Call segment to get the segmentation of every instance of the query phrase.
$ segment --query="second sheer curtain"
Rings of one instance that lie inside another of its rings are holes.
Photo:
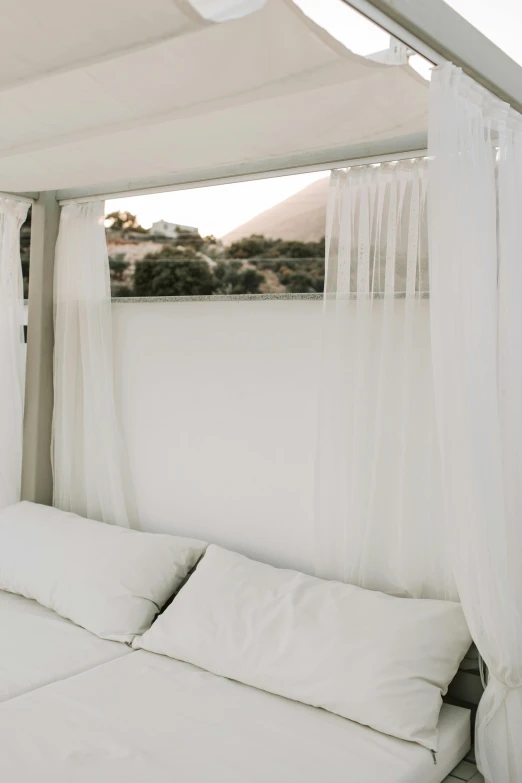
[[[459,593],[470,630],[489,671],[489,681],[476,715],[476,762],[487,783],[514,783],[522,780],[522,414],[522,310],[520,299],[522,284],[522,116],[449,63],[434,70],[430,90],[430,208],[431,314],[436,404],[440,438],[446,518],[453,542],[452,555]]]
[[[114,393],[111,304],[109,269],[104,222],[104,203],[99,201],[65,206],[62,210],[55,259],[55,336],[53,441],[52,450],[54,483],[53,504],[62,509],[104,522],[126,527],[137,527],[137,519],[126,454],[120,430]]]
[[[332,172],[327,213],[323,351],[317,476],[316,553],[317,574],[398,595],[457,599],[443,527],[441,472],[434,403],[430,337],[426,211],[427,183],[427,161],[421,159]]]

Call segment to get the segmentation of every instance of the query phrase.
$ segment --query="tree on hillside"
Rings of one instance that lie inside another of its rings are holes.
[[[143,260],[148,261],[155,261],[174,260],[189,259],[194,260],[199,258],[193,247],[187,246],[178,246],[170,244],[165,244],[159,252],[146,254]]]
[[[123,280],[125,273],[130,266],[130,262],[125,261],[125,254],[121,253],[109,257],[109,265],[111,281],[114,280],[120,282]]]
[[[274,247],[278,244],[279,240],[268,239],[261,235],[253,235],[232,243],[226,250],[227,255],[231,258],[240,259],[247,259],[255,257],[265,257],[270,254]]]
[[[325,240],[324,237],[317,242],[285,241],[280,241],[277,246],[277,255],[281,257],[301,259],[307,259],[316,258],[324,260],[325,248]]]
[[[268,239],[261,235],[253,235],[232,243],[225,251],[231,258],[248,260],[249,264],[255,264],[260,271],[269,270],[277,275],[280,284],[285,287],[287,293],[322,293],[324,286],[324,270],[325,242],[324,238],[316,242],[288,241],[277,239]]]
[[[322,293],[324,288],[324,272],[321,274],[319,270],[315,270],[311,273],[300,271],[289,271],[279,275],[280,282],[285,286],[288,293]]]
[[[152,260],[148,259],[136,264],[134,279],[134,295],[139,296],[185,296],[208,295],[214,294],[215,282],[211,269],[205,261],[192,259],[188,260]]]
[[[146,233],[148,229],[145,229],[140,225],[136,216],[127,211],[116,211],[106,215],[105,220],[110,223],[108,227],[112,229],[112,230],[124,232],[133,231],[142,233]]]
[[[324,237],[317,242],[286,241],[279,239],[272,239],[259,235],[253,235],[232,243],[226,250],[227,255],[232,258],[242,259],[263,258],[281,258],[324,259],[325,247]]]
[[[260,292],[260,286],[265,280],[264,276],[254,269],[250,268],[242,269],[242,265],[240,261],[228,261],[219,263],[214,267],[213,272],[216,283],[215,293],[223,295],[238,294],[255,294]]]
[[[141,261],[136,264],[134,278],[134,292],[136,296],[185,296],[223,294],[238,294],[259,293],[261,284],[265,281],[264,275],[251,268],[243,268],[242,262],[238,260],[218,263],[212,267],[204,258],[200,258],[190,247],[176,247],[165,245],[159,253],[149,254]]]
[[[196,252],[203,250],[206,243],[206,240],[200,236],[199,232],[187,232],[179,231],[175,240],[177,246],[181,246]]]

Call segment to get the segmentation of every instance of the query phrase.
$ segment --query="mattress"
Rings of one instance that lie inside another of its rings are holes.
[[[0,653],[0,702],[2,702],[58,680],[80,673],[88,669],[132,652],[126,645],[101,639],[32,600],[0,590],[0,626],[1,630]]]
[[[439,748],[436,765],[430,752],[419,745],[395,739],[332,714],[224,679],[182,662],[141,651],[12,700],[0,706],[0,779],[15,783],[145,783],[171,783],[175,780],[193,783],[440,783],[470,748],[469,711],[445,704],[441,711]]]

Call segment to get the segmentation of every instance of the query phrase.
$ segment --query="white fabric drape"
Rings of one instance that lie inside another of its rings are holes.
[[[20,229],[28,210],[28,204],[0,197],[0,434],[0,507],[20,501],[23,424],[24,383],[25,373],[25,351],[23,331],[23,285],[20,254]]]
[[[386,139],[402,138],[405,144],[426,131],[429,84],[408,66],[388,67],[352,53],[303,13],[293,0],[174,0],[116,0],[123,10],[115,24],[106,23],[108,0],[81,2],[23,0],[23,25],[18,2],[1,3],[0,92],[0,181],[2,189],[16,192],[86,188],[103,182],[124,191],[130,182],[175,174],[186,179],[201,171],[239,172],[262,160],[281,161],[299,156],[305,161],[326,149],[341,156],[345,147],[364,144],[368,155],[379,151]],[[197,14],[224,20],[241,11],[244,17],[215,25]],[[32,44],[44,37],[45,47]]]
[[[429,138],[430,168],[429,218],[431,293],[431,322],[436,406],[440,437],[447,523],[454,542],[452,549],[458,590],[473,637],[489,669],[489,682],[478,709],[476,736],[477,762],[488,783],[512,783],[522,780],[522,305],[522,117],[449,64],[434,71],[431,85]]]
[[[126,456],[115,406],[113,368],[112,329],[109,269],[104,224],[104,202],[66,205],[62,210],[55,262],[55,332],[53,446],[54,505],[100,521],[127,527],[137,527],[137,521]]]
[[[419,160],[332,172],[327,218],[322,387],[319,420],[316,532],[316,574],[395,594],[419,597],[457,598],[446,551],[442,521],[442,490],[433,395],[429,317],[426,222],[427,162]]]

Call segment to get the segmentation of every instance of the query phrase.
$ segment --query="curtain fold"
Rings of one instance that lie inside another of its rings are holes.
[[[332,172],[327,211],[326,264],[317,477],[316,540],[316,574],[397,595],[457,599],[443,527],[442,487],[433,393],[429,317],[426,208],[427,164],[423,159]]]
[[[110,282],[104,222],[104,201],[65,205],[61,213],[55,260],[55,333],[53,438],[52,449],[54,489],[53,504],[60,509],[72,511],[90,518],[125,527],[137,527],[137,516],[126,455],[115,405],[114,387]]]
[[[487,783],[512,783],[522,779],[522,470],[522,219],[522,118],[507,105],[486,91],[450,64],[434,70],[431,84],[429,132],[430,175],[429,207],[431,326],[436,407],[441,450],[446,522],[453,540],[452,553],[457,587],[473,638],[489,669],[489,681],[478,710],[476,732],[477,761]]]
[[[23,328],[23,284],[20,254],[20,229],[27,215],[28,204],[6,198],[0,198],[0,434],[0,507],[20,501],[23,429],[23,415],[25,372],[25,350]]]

